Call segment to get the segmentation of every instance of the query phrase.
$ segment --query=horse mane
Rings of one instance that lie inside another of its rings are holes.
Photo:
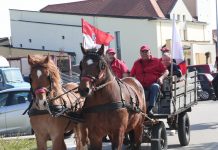
[[[47,63],[45,63],[45,60],[48,59],[46,58],[51,56],[45,56],[47,57],[40,55],[34,55],[32,58],[31,73],[32,71],[33,70],[37,68],[42,68],[47,70],[51,76],[54,84],[54,88],[55,86],[57,90],[61,89],[61,84],[60,86],[61,81],[60,72],[58,68],[52,59],[50,57]]]

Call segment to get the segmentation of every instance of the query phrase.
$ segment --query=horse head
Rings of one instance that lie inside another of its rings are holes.
[[[48,104],[47,100],[51,97],[55,96],[57,93],[61,88],[60,84],[61,80],[58,69],[54,63],[51,59],[49,55],[45,57],[44,56],[36,55],[32,56],[28,55],[28,62],[30,66],[30,73],[29,77],[30,77],[31,90],[36,104],[40,110],[44,110],[48,108]]]
[[[104,45],[100,46],[102,47],[98,49],[95,48],[91,49],[85,49],[81,44],[81,49],[83,53],[83,58],[80,63],[80,71],[81,69],[80,80],[79,91],[82,96],[86,97],[92,93],[96,88],[108,80],[110,80],[110,77],[108,77],[108,74],[110,74],[110,70],[108,65],[105,59],[104,52]]]

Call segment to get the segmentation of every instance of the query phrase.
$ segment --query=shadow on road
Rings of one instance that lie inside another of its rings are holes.
[[[218,123],[216,122],[212,122],[208,123],[204,123],[191,125],[191,130],[194,131],[192,130],[197,130],[212,129],[217,129],[218,127]]]
[[[178,144],[173,145],[169,145],[168,148],[168,149],[173,150],[216,150],[218,145],[218,143],[214,142],[212,142],[210,143],[195,144],[194,144],[187,146],[185,146],[183,147]]]

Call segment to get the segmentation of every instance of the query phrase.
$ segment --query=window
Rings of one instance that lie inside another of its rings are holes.
[[[120,31],[115,31],[115,38],[116,42],[117,56],[120,60],[121,58],[121,48],[120,35]]]
[[[4,94],[8,96],[6,96],[7,98],[5,107],[6,106],[10,106],[24,103],[29,100],[29,92],[27,91],[18,91],[20,92],[16,92],[4,93]]]
[[[183,21],[186,21],[186,17],[187,16],[183,15]]]
[[[180,15],[177,15],[177,21],[180,21]]]
[[[0,94],[0,107],[7,105],[6,104],[6,102],[8,94],[4,93],[2,94]]]
[[[189,57],[187,60],[187,64],[190,65],[191,63],[191,59]]]

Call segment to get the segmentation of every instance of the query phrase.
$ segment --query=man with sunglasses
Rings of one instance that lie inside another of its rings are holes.
[[[129,71],[125,63],[121,60],[120,60],[116,57],[116,53],[114,49],[113,48],[109,48],[106,52],[106,60],[110,66],[112,70],[116,77],[120,78],[121,80],[121,78],[129,76]]]
[[[140,56],[142,57],[135,61],[130,73],[130,75],[134,77],[139,80],[139,81],[142,85],[144,88],[147,99],[146,100],[148,105],[147,109],[147,113],[150,115],[154,115],[153,114],[152,108],[155,106],[156,100],[157,100],[160,88],[160,85],[163,84],[163,79],[168,76],[169,72],[166,68],[162,63],[160,59],[152,56],[150,48],[148,45],[143,45],[140,49]]]

